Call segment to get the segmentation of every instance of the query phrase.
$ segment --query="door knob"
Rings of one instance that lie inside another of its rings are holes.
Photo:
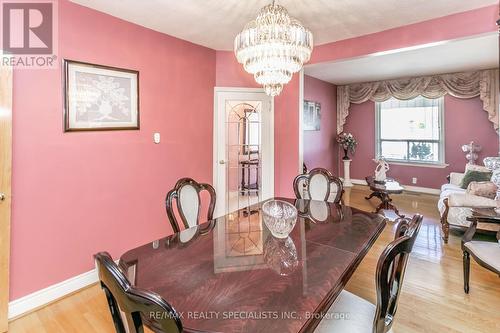
[[[0,193],[0,201],[3,201],[7,198],[6,197],[4,193]]]
[[[226,164],[226,161],[225,160],[221,160],[220,159],[219,164],[224,165],[222,164]]]

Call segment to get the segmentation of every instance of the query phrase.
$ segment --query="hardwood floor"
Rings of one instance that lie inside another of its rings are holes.
[[[445,332],[482,333],[500,332],[500,277],[479,266],[471,259],[471,274],[470,295],[463,293],[462,266],[462,254],[460,247],[461,231],[451,229],[449,243],[445,246],[441,240],[439,218],[436,207],[437,197],[423,194],[406,193],[393,196],[394,202],[403,214],[411,215],[418,212],[424,215],[424,221],[407,268],[406,276],[393,329],[393,333],[434,332]],[[114,331],[104,295],[99,286],[94,285],[52,304],[11,322],[9,332],[17,333],[32,332],[45,332],[49,333],[66,332],[104,333]],[[375,303],[374,274],[377,260],[385,245],[393,239],[395,224],[390,222],[347,285],[348,290]],[[369,193],[366,187],[357,186],[346,191],[346,204],[366,210],[371,210],[380,202],[375,198],[368,202],[363,198]],[[393,212],[387,212],[388,217],[395,218]]]
[[[420,213],[424,215],[424,220],[408,264],[402,294],[400,298],[393,331],[409,333],[416,332],[500,332],[500,277],[471,261],[471,290],[468,296],[463,291],[462,252],[459,245],[463,231],[451,229],[448,245],[443,244],[440,232],[439,214],[436,208],[437,198],[429,195],[407,193],[393,196],[394,202],[403,214]],[[374,273],[378,257],[387,243],[392,240],[395,224],[390,222],[380,237],[349,282],[346,289],[375,303],[376,297],[375,292]],[[351,206],[369,209],[369,203],[363,200],[365,189],[356,187],[350,190]],[[396,217],[388,211],[387,216]],[[377,201],[372,199],[373,204]]]

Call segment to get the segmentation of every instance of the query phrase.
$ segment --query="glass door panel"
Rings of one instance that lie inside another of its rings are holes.
[[[226,180],[226,211],[231,212],[251,205],[261,201],[262,176],[261,169],[261,149],[262,101],[226,100],[225,111],[226,109]]]

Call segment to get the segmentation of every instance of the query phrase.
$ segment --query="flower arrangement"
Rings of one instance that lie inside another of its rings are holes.
[[[358,144],[356,140],[352,134],[343,132],[337,136],[337,141],[344,151],[344,155],[343,160],[349,160],[348,152],[349,153],[354,154],[356,149],[357,144]]]

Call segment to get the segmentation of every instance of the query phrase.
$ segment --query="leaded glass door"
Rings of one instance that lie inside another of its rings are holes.
[[[217,203],[216,215],[223,215],[249,206],[271,197],[274,189],[274,175],[272,125],[272,100],[263,93],[257,92],[237,91],[233,92],[219,91],[217,95],[217,120],[216,133],[217,143],[215,147],[217,159],[216,167],[217,171],[216,179]]]

